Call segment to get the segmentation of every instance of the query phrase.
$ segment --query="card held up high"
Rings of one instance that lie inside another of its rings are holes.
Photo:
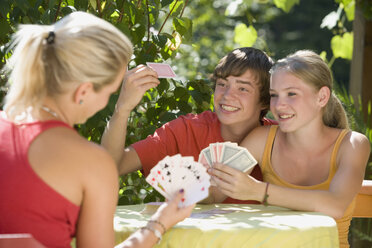
[[[158,78],[172,78],[176,77],[176,75],[170,65],[163,63],[158,63],[148,62],[145,64],[150,67],[157,72],[158,76]]]

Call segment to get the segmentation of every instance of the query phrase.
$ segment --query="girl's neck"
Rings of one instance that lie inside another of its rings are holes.
[[[46,97],[40,110],[40,116],[41,120],[58,120],[66,123],[70,125],[71,126],[73,126],[74,122],[70,120],[69,116],[64,113],[67,112],[63,110],[60,106],[62,106],[62,105],[57,103],[57,101]]]
[[[295,150],[305,150],[309,151],[318,149],[324,143],[323,140],[327,139],[329,132],[330,128],[319,122],[311,125],[308,125],[299,129],[295,131],[286,133],[282,132],[283,141],[285,142],[287,146]]]

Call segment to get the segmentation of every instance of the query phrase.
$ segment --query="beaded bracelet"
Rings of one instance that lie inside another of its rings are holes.
[[[162,235],[160,231],[150,226],[145,226],[140,229],[147,230],[148,230],[152,232],[158,239],[157,244],[159,244],[162,238]]]
[[[150,220],[147,222],[152,223],[150,222],[155,223],[161,226],[163,230],[163,235],[166,231],[166,229],[164,225],[164,224],[159,221],[155,220]]]
[[[266,184],[264,196],[262,202],[263,205],[266,206],[268,205],[267,198],[268,200],[269,194],[267,193],[268,191],[269,182],[266,182]]]

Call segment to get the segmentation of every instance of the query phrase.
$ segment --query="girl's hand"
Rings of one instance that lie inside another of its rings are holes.
[[[215,163],[212,168],[209,169],[209,173],[213,176],[213,179],[217,185],[218,189],[224,194],[232,198],[240,200],[263,200],[258,198],[258,194],[262,192],[255,192],[258,191],[256,186],[260,182],[255,179],[249,175],[240,171],[223,164],[219,163]]]
[[[143,65],[136,66],[137,67],[126,72],[121,89],[120,95],[116,105],[116,110],[120,112],[122,111],[129,112],[133,110],[138,104],[141,100],[146,91],[152,88],[157,86],[160,82],[157,77],[157,73],[152,69],[148,67]]]
[[[151,219],[156,220],[160,222],[165,226],[166,230],[167,230],[179,222],[190,216],[190,215],[192,211],[195,206],[195,204],[182,208],[179,208],[178,205],[181,201],[181,200],[184,196],[184,193],[182,189],[182,192],[178,192],[174,197],[173,199],[162,204],[157,211],[152,217]]]

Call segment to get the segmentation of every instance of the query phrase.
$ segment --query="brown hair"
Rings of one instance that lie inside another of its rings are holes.
[[[248,70],[252,71],[258,79],[259,86],[260,102],[263,108],[260,114],[260,120],[266,115],[269,109],[270,103],[270,96],[269,92],[270,82],[270,75],[269,71],[274,63],[272,59],[268,55],[262,51],[258,49],[250,47],[244,47],[235,49],[222,58],[219,62],[215,69],[211,79],[213,83],[213,89],[215,89],[217,79],[220,78],[226,79],[229,76],[239,76],[243,74]]]
[[[300,50],[293,54],[289,55],[285,58],[278,61],[277,62],[272,69],[272,73],[278,70],[283,70],[287,71],[311,85],[317,90],[319,90],[325,86],[329,88],[331,92],[331,95],[326,105],[323,110],[323,123],[327,126],[337,128],[348,129],[349,127],[347,115],[340,101],[334,93],[332,92],[333,84],[332,74],[328,66],[319,55],[312,51],[306,50]]]

